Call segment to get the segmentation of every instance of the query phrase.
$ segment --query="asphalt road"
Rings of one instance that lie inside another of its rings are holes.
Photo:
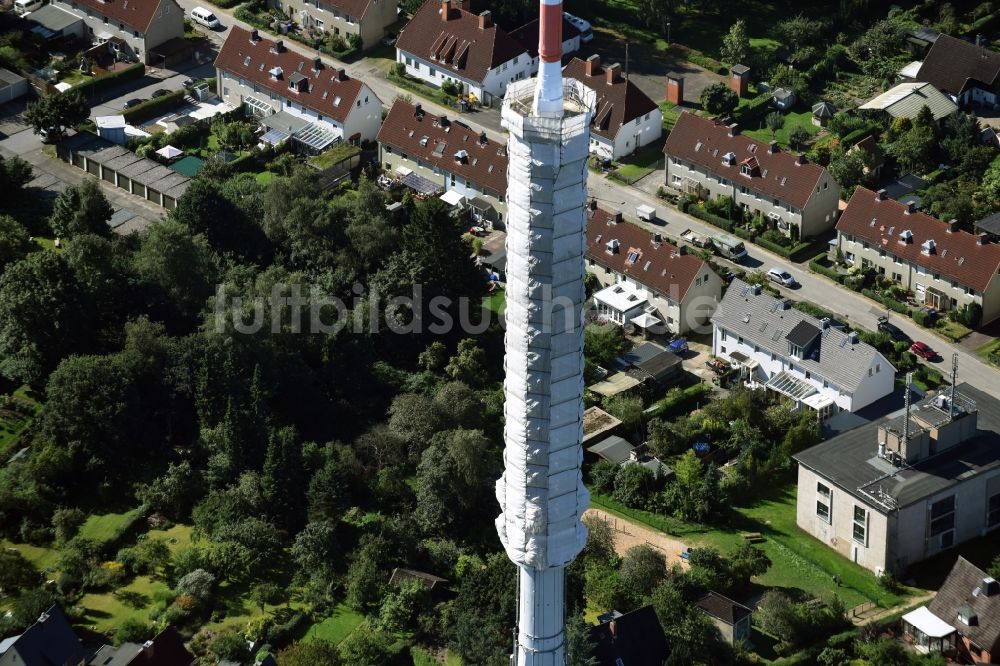
[[[154,91],[161,88],[172,92],[183,88],[183,81],[188,78],[199,78],[214,77],[215,72],[214,68],[209,62],[183,71],[179,73],[167,70],[148,70],[139,87],[120,91],[113,97],[91,107],[90,119],[100,116],[121,114],[127,101],[132,99],[147,100],[151,98]]]

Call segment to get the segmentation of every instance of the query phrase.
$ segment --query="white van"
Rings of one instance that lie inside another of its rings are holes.
[[[214,14],[206,8],[199,6],[197,6],[190,10],[190,16],[193,21],[211,29],[216,29],[222,26]]]
[[[23,16],[42,7],[44,3],[44,0],[16,0],[14,4],[14,10],[17,15]]]

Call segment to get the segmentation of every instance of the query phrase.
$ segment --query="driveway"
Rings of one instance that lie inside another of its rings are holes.
[[[101,116],[121,114],[125,103],[131,99],[149,100],[154,91],[161,88],[172,92],[183,89],[183,80],[190,78],[196,79],[214,77],[216,72],[211,64],[207,63],[192,67],[180,73],[168,70],[158,70],[150,68],[144,77],[126,90],[117,90],[112,97],[92,106],[90,115],[91,119]]]

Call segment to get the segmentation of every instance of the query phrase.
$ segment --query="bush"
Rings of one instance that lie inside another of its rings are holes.
[[[891,310],[903,314],[910,315],[910,308],[905,304],[895,299],[888,295],[878,293],[864,287],[860,292],[865,296],[881,303]]]
[[[82,82],[73,86],[73,90],[79,90],[86,95],[91,95],[97,92],[116,85],[121,82],[139,79],[143,77],[145,73],[145,65],[140,62],[129,66],[121,70],[114,72]]]
[[[913,309],[912,316],[913,320],[919,325],[923,327],[927,327],[930,319],[930,317],[928,313],[922,309]]]
[[[668,391],[667,395],[647,412],[648,416],[665,418],[688,411],[713,391],[709,384],[700,383],[681,389],[676,387]]]
[[[746,124],[764,114],[770,106],[772,99],[772,94],[769,92],[764,92],[754,98],[747,104],[737,108],[732,115],[733,119],[740,124]]]
[[[969,303],[962,307],[958,312],[957,321],[963,325],[971,329],[975,329],[980,324],[982,317],[982,307],[977,303]]]
[[[825,276],[839,283],[843,283],[843,276],[835,270],[829,267],[823,265],[819,262],[825,259],[825,253],[821,253],[812,259],[809,263],[809,268],[814,272]]]
[[[755,237],[753,230],[742,227],[735,227],[731,230],[735,235],[745,240],[754,241]]]
[[[733,228],[733,223],[729,220],[710,213],[702,207],[697,205],[693,205],[688,207],[686,212],[712,225],[731,232]]]
[[[185,93],[184,89],[170,92],[160,97],[147,100],[129,109],[123,111],[123,115],[126,121],[131,124],[137,124],[143,122],[166,112],[183,104]]]
[[[115,646],[127,642],[142,644],[152,636],[151,627],[137,617],[127,617],[121,623],[115,633],[114,638]]]

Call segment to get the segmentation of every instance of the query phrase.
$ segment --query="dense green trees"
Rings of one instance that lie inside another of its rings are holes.
[[[101,189],[96,178],[86,178],[78,185],[69,187],[57,196],[49,223],[55,237],[68,238],[83,234],[95,234],[101,236],[110,236],[111,230],[107,223],[114,211]]]
[[[724,82],[717,82],[706,87],[702,92],[700,96],[700,101],[704,109],[709,113],[716,116],[723,116],[733,111],[739,103],[739,99],[736,93]]]
[[[86,121],[90,113],[90,105],[81,91],[72,89],[67,91],[47,94],[41,97],[38,101],[29,103],[22,115],[23,120],[31,126],[37,134],[43,130],[52,132],[57,136],[61,136],[66,128],[75,126]]]

